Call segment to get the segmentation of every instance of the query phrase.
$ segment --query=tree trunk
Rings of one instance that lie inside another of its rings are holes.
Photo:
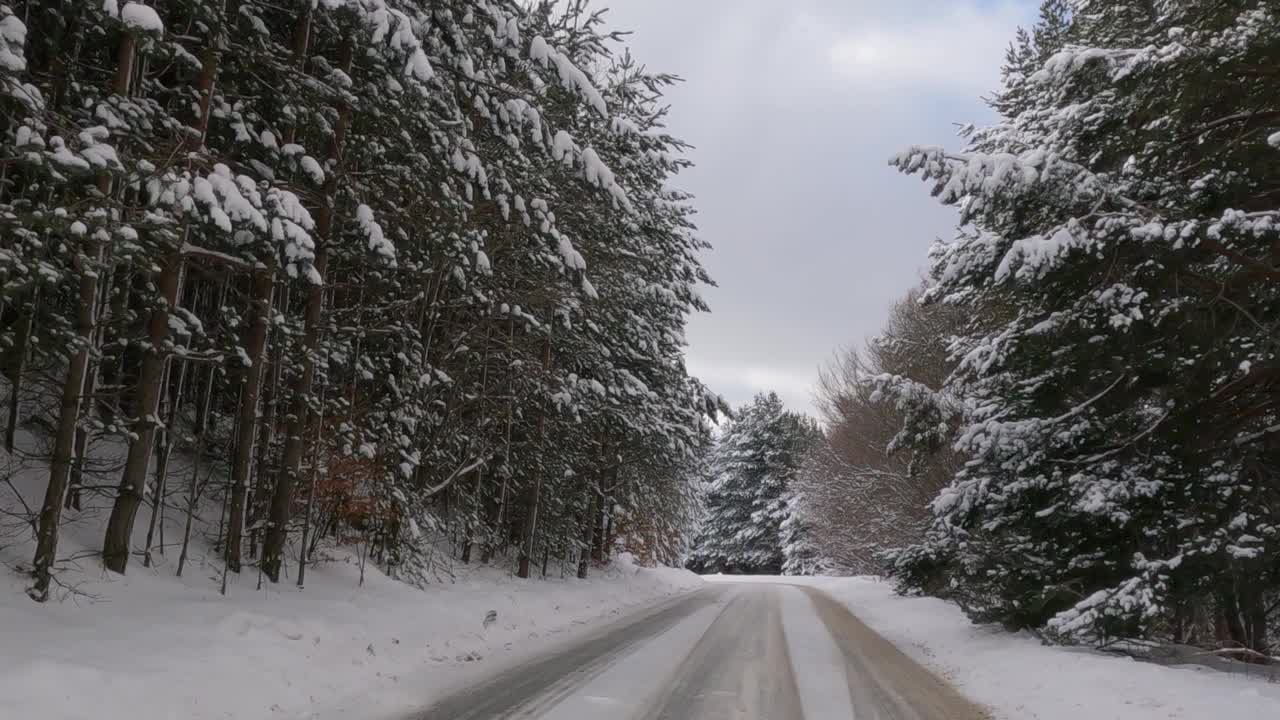
[[[280,397],[279,389],[281,373],[281,343],[274,331],[269,331],[267,342],[270,348],[270,364],[262,392],[262,415],[259,427],[254,491],[249,510],[249,520],[254,529],[250,536],[250,554],[255,557],[261,534],[262,519],[266,516],[272,487],[266,480],[274,475],[270,472],[271,448],[274,442],[274,431]],[[287,294],[281,294],[281,312],[287,312]]]
[[[134,440],[130,445],[118,493],[108,524],[103,543],[103,560],[107,569],[123,574],[127,565],[134,522],[145,493],[146,473],[150,463],[158,419],[159,403],[166,360],[164,345],[169,335],[168,323],[171,309],[175,307],[183,270],[183,259],[180,252],[175,252],[168,259],[159,279],[160,305],[152,310],[148,323],[150,347],[143,360],[138,383],[137,418],[133,424]]]
[[[492,505],[486,519],[487,521],[485,531],[486,540],[482,549],[480,563],[486,565],[491,563],[498,549],[498,540],[502,535],[501,527],[505,513],[505,508],[507,499],[508,481],[505,475],[498,494],[493,500]]]
[[[484,474],[483,466],[476,469],[476,480],[473,493],[475,498],[473,519],[465,523],[464,527],[463,548],[460,560],[465,564],[470,564],[472,556],[475,532],[480,526],[483,509],[481,498]]]
[[[274,275],[269,269],[255,273],[252,323],[244,340],[250,364],[243,372],[231,480],[227,540],[225,551],[227,568],[232,572],[241,572],[241,545],[245,514],[245,503],[252,467],[254,441],[257,435],[259,398],[264,372],[264,353],[271,313]]]
[[[265,574],[273,583],[278,582],[291,513],[294,491],[300,474],[302,457],[305,446],[305,431],[310,413],[308,400],[315,377],[315,355],[318,350],[324,289],[322,284],[309,288],[305,316],[303,369],[292,390],[293,401],[288,421],[282,458],[271,500],[263,544],[261,565]],[[323,278],[326,261],[326,251],[317,247],[316,268]],[[325,222],[326,213],[322,213],[321,222]]]
[[[304,588],[306,567],[309,560],[310,552],[308,545],[314,507],[314,498],[318,475],[322,465],[319,455],[319,449],[321,445],[321,434],[324,424],[323,409],[314,424],[314,446],[316,455],[312,461],[307,502],[304,513],[304,517],[299,550],[299,564],[297,582],[297,587]],[[323,408],[323,394],[320,402]]]
[[[1219,634],[1219,642],[1226,647],[1237,648],[1247,647],[1248,639],[1241,616],[1240,606],[1236,592],[1229,588],[1218,591],[1220,625]]]
[[[20,415],[20,393],[26,366],[36,310],[39,306],[40,296],[38,287],[33,291],[31,306],[21,320],[14,341],[14,346],[11,351],[10,364],[6,369],[6,374],[10,383],[9,412],[4,441],[7,452],[12,455],[15,449],[16,433]]]
[[[611,552],[616,542],[614,519],[611,504],[607,511],[605,532],[604,536],[603,559],[606,560],[610,557]]]
[[[482,465],[475,470],[476,476],[473,493],[472,514],[464,524],[463,550],[461,556],[461,562],[468,565],[471,561],[477,529],[481,527],[482,517],[484,508],[482,500],[484,475],[484,466]],[[478,406],[478,414],[482,425],[487,406],[489,357],[491,346],[491,328],[486,325],[485,336],[485,343],[481,358],[481,377],[480,394]]]
[[[133,285],[134,272],[130,264],[119,271],[112,271],[111,284],[103,288],[104,297],[108,304],[106,314],[108,321],[124,317],[128,312],[130,289]],[[118,388],[124,383],[124,367],[126,351],[120,349],[115,357],[101,357],[98,365],[99,387],[106,392],[118,392]],[[116,414],[121,405],[117,398],[104,398],[97,405],[99,417],[105,424],[113,424],[116,419]]]
[[[71,472],[70,485],[64,505],[65,509],[81,510],[81,499],[89,439],[89,433],[87,427],[79,426],[76,433],[74,462]],[[94,338],[95,348],[103,347],[104,331],[104,323],[103,310],[111,299],[111,289],[115,274],[115,266],[108,263],[111,267],[104,281],[99,282],[97,305],[97,314],[94,319],[96,327]],[[98,371],[101,365],[101,358],[91,357],[86,376],[83,395],[85,405],[83,411],[87,416],[95,401],[98,385]],[[98,403],[98,413],[100,418],[105,417],[104,403]],[[104,262],[110,256],[104,253]]]
[[[540,503],[541,473],[535,470],[536,479],[526,492],[524,503],[525,507],[525,513],[522,530],[517,576],[521,578],[530,578],[531,557],[537,535],[537,517]]]
[[[497,550],[497,539],[505,536],[503,528],[503,524],[506,514],[510,476],[511,450],[514,419],[514,394],[510,393],[507,401],[506,424],[504,435],[503,464],[503,477],[498,499],[495,507],[496,515],[490,521],[487,534],[488,539],[482,554],[481,564],[489,564]],[[508,347],[512,347],[514,343],[515,323],[512,319],[508,325]]]
[[[602,503],[597,508],[592,524],[593,530],[593,543],[590,549],[592,560],[598,563],[603,563],[604,559],[605,527],[605,510],[603,506],[605,499],[601,493],[597,490],[597,502]]]
[[[78,426],[75,434],[73,464],[71,470],[69,487],[64,504],[65,509],[81,510],[81,489],[83,485],[89,436],[87,428]],[[83,395],[86,403],[92,403],[96,388],[96,380],[95,363],[92,358],[86,370],[86,376],[83,388]]]
[[[1243,623],[1246,647],[1264,655],[1269,655],[1269,649],[1266,604],[1263,594],[1255,584],[1243,590],[1239,596],[1240,615]]]
[[[292,390],[293,402],[280,469],[272,497],[269,518],[263,545],[262,569],[272,582],[278,582],[286,542],[294,489],[298,483],[309,412],[309,398],[314,380],[324,301],[324,283],[327,261],[327,243],[334,227],[337,175],[334,171],[326,182],[323,202],[318,215],[316,230],[315,268],[322,281],[309,289],[305,311],[302,371]],[[335,162],[340,160],[346,133],[351,117],[351,109],[344,104],[339,107],[338,118],[331,140],[329,158]],[[351,72],[354,52],[354,40],[349,36],[344,40],[341,52],[341,68],[349,76]]]
[[[519,559],[518,578],[529,578],[530,562],[536,540],[538,516],[543,475],[540,469],[534,468],[535,480],[526,495],[523,534]],[[542,368],[545,377],[550,371],[552,359],[551,338],[551,328],[555,322],[552,312],[543,349]],[[545,439],[546,410],[539,412],[536,435],[540,448]]]
[[[577,578],[584,579],[588,577],[589,566],[595,542],[597,520],[600,515],[598,490],[594,483],[588,482],[588,499],[587,512],[584,518],[582,539],[583,545],[580,555],[577,571]]]
[[[178,421],[178,411],[183,395],[187,366],[184,361],[179,369],[176,390],[168,397],[165,427],[160,436],[155,475],[155,493],[153,497],[152,510],[144,548],[143,563],[144,567],[150,567],[152,560],[151,552],[158,523],[161,531],[161,541],[160,552],[163,556],[163,505],[167,481],[169,460],[176,443],[175,429]],[[165,387],[167,392],[169,384],[166,380]]]
[[[190,536],[199,499],[201,487],[199,477],[201,464],[205,447],[205,435],[203,429],[197,436],[193,457],[193,467],[191,476],[181,549],[176,574],[181,578],[188,555]],[[207,417],[213,392],[213,386],[218,368],[211,365],[202,396],[201,406],[197,411],[196,423],[202,428],[207,428]]]
[[[29,592],[32,598],[41,602],[48,600],[52,566],[56,558],[60,518],[73,460],[74,443],[79,422],[84,387],[92,352],[98,283],[99,264],[103,254],[103,247],[96,240],[86,239],[86,251],[94,257],[94,264],[86,267],[81,259],[80,299],[78,314],[77,339],[81,346],[71,360],[62,392],[58,428],[55,436],[49,481],[38,520],[37,535],[37,546],[33,562],[35,583]]]

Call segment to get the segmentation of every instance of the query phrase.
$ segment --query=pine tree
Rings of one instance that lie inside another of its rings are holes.
[[[644,69],[616,42],[624,38],[581,2],[375,0],[319,5],[104,0],[90,3],[11,2],[0,6],[0,77],[6,165],[0,176],[0,309],[4,376],[9,380],[11,437],[33,360],[54,369],[59,407],[48,491],[38,526],[34,596],[44,600],[57,562],[57,530],[77,482],[94,510],[112,508],[102,556],[108,568],[123,573],[141,541],[135,519],[144,503],[158,514],[177,492],[194,529],[201,499],[227,508],[213,536],[230,574],[256,562],[267,581],[278,582],[321,541],[358,536],[364,556],[413,583],[434,578],[442,537],[462,538],[460,556],[512,563],[529,576],[551,561],[602,560],[623,526],[646,528],[667,560],[679,555],[698,506],[688,467],[705,453],[721,402],[684,368],[684,327],[691,313],[705,311],[697,286],[707,283],[690,198],[675,188],[686,145],[666,131],[664,90],[678,79]],[[194,452],[230,459],[229,472],[180,487],[151,472],[187,436]],[[107,443],[129,448],[124,476],[78,481]]]
[[[1066,18],[1060,3],[1048,3],[1040,28],[1011,55],[1006,91],[996,98],[1003,121],[971,135],[972,147],[961,153],[917,146],[898,156],[892,164],[928,179],[943,202],[961,206],[963,227],[956,240],[935,246],[929,300],[971,308],[1016,308],[1008,319],[961,339],[955,353],[961,362],[940,393],[886,379],[886,386],[910,412],[900,442],[907,447],[926,440],[914,428],[960,428],[952,440],[971,460],[933,505],[935,520],[926,542],[897,556],[898,573],[910,586],[946,587],[975,617],[1087,639],[1159,633],[1184,640],[1192,619],[1211,609],[1227,630],[1226,642],[1262,650],[1268,642],[1262,598],[1277,587],[1280,522],[1270,497],[1277,487],[1276,318],[1280,309],[1275,159],[1280,98],[1261,69],[1279,49],[1269,3],[1097,2],[1079,0]]]
[[[836,568],[835,564],[824,556],[814,535],[814,528],[809,519],[803,493],[791,492],[786,503],[786,516],[780,526],[780,539],[783,557],[782,574],[792,576],[822,575],[832,573]]]
[[[718,442],[712,462],[714,478],[706,495],[706,517],[689,564],[700,571],[759,574],[781,574],[784,564],[782,526],[788,516],[789,485],[799,468],[807,448],[818,435],[816,424],[810,419],[785,409],[776,393],[758,394],[752,403],[740,409]]]

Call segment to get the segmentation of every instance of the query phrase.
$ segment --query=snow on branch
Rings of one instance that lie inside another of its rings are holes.
[[[169,207],[182,214],[191,214],[201,218],[231,247],[243,246],[261,237],[269,237],[273,243],[273,249],[283,260],[285,272],[291,277],[303,276],[317,285],[322,280],[313,265],[315,246],[311,233],[316,224],[297,196],[288,191],[272,187],[261,193],[256,180],[246,175],[235,175],[226,165],[219,163],[207,174],[171,170],[147,180],[148,205]],[[205,257],[212,257],[207,250]]]
[[[356,218],[361,231],[367,239],[367,245],[369,250],[379,257],[390,267],[396,267],[396,252],[395,247],[385,236],[381,227],[376,221],[373,210],[367,204],[361,204],[357,207]]]
[[[464,464],[456,469],[444,480],[435,486],[428,488],[422,496],[424,498],[429,498],[448,488],[458,477],[462,477],[479,468],[487,464],[489,460],[493,457],[492,453],[487,455],[474,461],[469,464]]]
[[[411,19],[402,11],[389,7],[384,0],[321,0],[321,4],[327,9],[333,10],[345,8],[355,11],[371,32],[370,42],[376,46],[380,45],[397,52],[404,61],[403,75],[412,81],[424,84],[434,79],[435,73],[420,39],[414,32]]]
[[[530,58],[544,67],[554,66],[560,78],[562,87],[581,95],[592,108],[603,118],[608,119],[608,109],[602,95],[583,71],[576,66],[567,56],[552,46],[541,36],[537,36],[530,43]]]
[[[154,8],[135,2],[128,2],[120,9],[120,17],[125,26],[135,30],[160,34],[164,33],[164,25]]]
[[[603,161],[595,150],[589,147],[585,148],[579,147],[570,134],[564,130],[560,130],[554,135],[551,151],[554,159],[568,166],[573,166],[579,169],[581,177],[588,183],[609,193],[614,203],[629,212],[633,212],[633,207],[624,189],[617,183],[615,174]]]
[[[934,181],[933,194],[946,204],[956,204],[968,199],[964,210],[966,218],[971,217],[991,199],[998,197],[1004,200],[1023,195],[1051,182],[1066,189],[1066,196],[1071,202],[1094,201],[1103,193],[1104,187],[1100,179],[1085,167],[1067,160],[1058,154],[1040,149],[1029,150],[1019,154],[974,152],[950,153],[938,146],[912,146],[890,158],[889,164],[906,174],[919,174],[927,181]]]

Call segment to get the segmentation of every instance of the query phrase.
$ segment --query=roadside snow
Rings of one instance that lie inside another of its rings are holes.
[[[1028,634],[1010,634],[997,627],[972,625],[956,606],[933,598],[904,598],[893,593],[891,585],[869,578],[774,578],[780,582],[796,581],[818,587],[846,605],[855,615],[916,660],[933,668],[969,697],[993,710],[1001,720],[1218,720],[1222,718],[1280,718],[1280,685],[1258,679],[1226,674],[1197,667],[1164,667],[1077,648],[1046,646]]]
[[[223,513],[221,498],[206,491],[194,520],[189,557],[183,577],[175,577],[192,457],[178,453],[170,461],[167,511],[158,524],[151,568],[134,552],[124,577],[104,571],[98,556],[111,498],[86,491],[83,509],[64,512],[52,600],[40,605],[26,595],[34,543],[24,508],[40,507],[49,469],[30,453],[0,454],[0,717],[51,720],[186,720],[335,717],[372,720],[426,707],[441,692],[512,657],[570,636],[585,626],[702,586],[702,579],[686,570],[638,568],[626,554],[584,580],[560,578],[560,565],[550,565],[547,579],[520,580],[511,575],[509,558],[499,558],[494,567],[448,562],[448,546],[441,539],[431,575],[435,581],[423,591],[386,576],[368,562],[361,585],[357,550],[325,540],[316,556],[328,559],[308,568],[306,589],[295,588],[295,563],[289,563],[279,586],[262,580],[253,567],[229,576],[227,596],[219,594],[223,564],[213,545]],[[102,442],[91,446],[91,467],[118,468],[126,449],[118,443]],[[151,499],[136,521],[132,541],[135,552],[146,544]],[[20,429],[19,448],[37,448],[40,441]],[[358,711],[331,715],[338,705]],[[286,557],[296,558],[299,550],[291,545]]]
[[[99,595],[96,601],[68,599],[39,606],[22,593],[26,580],[8,573],[0,583],[0,627],[5,628],[0,654],[0,689],[5,717],[39,717],[45,720],[104,720],[303,717],[358,696],[362,719],[391,715],[426,706],[440,689],[488,668],[487,659],[529,649],[593,621],[611,618],[625,609],[696,588],[702,580],[683,570],[638,568],[626,556],[588,580],[519,580],[494,568],[463,568],[456,582],[419,591],[366,568],[365,586],[359,587],[356,559],[322,565],[308,574],[308,587],[300,592],[288,585],[256,592],[251,572],[225,598],[218,595],[209,566],[191,566],[184,579],[173,578],[171,563],[152,569],[131,566],[128,577],[109,579],[93,569],[95,559],[85,558],[85,590]],[[496,610],[496,621],[485,627],[488,612]]]

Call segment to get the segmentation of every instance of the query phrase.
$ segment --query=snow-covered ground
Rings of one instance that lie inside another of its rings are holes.
[[[956,606],[933,598],[904,598],[894,594],[889,584],[869,578],[816,578],[803,581],[820,588],[847,606],[856,616],[915,659],[943,675],[971,699],[992,709],[999,720],[1219,720],[1223,718],[1280,718],[1280,684],[1261,679],[1228,674],[1197,667],[1165,667],[1082,649],[1047,646],[1028,634],[1010,634],[999,628],[971,624]]]
[[[255,592],[250,574],[224,598],[200,567],[185,580],[173,579],[171,565],[153,571],[134,566],[124,579],[88,582],[83,589],[101,596],[96,602],[72,598],[39,606],[25,596],[22,579],[9,573],[0,598],[0,691],[5,717],[79,720],[304,717],[333,706],[351,707],[356,696],[361,718],[375,718],[427,705],[439,690],[485,672],[506,655],[528,651],[591,623],[702,585],[698,577],[683,570],[637,568],[625,558],[587,580],[519,580],[498,569],[463,569],[456,582],[421,591],[388,579],[369,567],[363,588],[354,561],[317,567],[303,592],[290,586]],[[490,610],[497,612],[496,622],[484,627]]]
[[[362,585],[358,556],[352,548],[323,543],[321,553],[328,559],[308,569],[305,590],[295,588],[293,566],[278,586],[262,582],[254,568],[230,575],[227,596],[220,595],[222,563],[211,547],[222,509],[218,497],[205,497],[197,514],[185,576],[175,576],[184,519],[182,505],[192,458],[176,454],[170,465],[170,483],[176,486],[163,522],[165,543],[157,541],[153,567],[145,568],[135,552],[124,577],[103,571],[98,552],[111,501],[100,495],[86,494],[84,510],[64,513],[53,599],[40,605],[26,595],[34,540],[23,516],[26,508],[39,507],[48,475],[47,465],[18,453],[0,458],[0,719],[38,717],[44,720],[201,720],[217,718],[304,718],[358,702],[360,720],[396,715],[431,703],[440,692],[520,655],[641,606],[701,587],[704,581],[686,570],[637,568],[626,555],[584,580],[560,578],[560,567],[553,563],[546,579],[521,580],[512,576],[507,558],[493,568],[450,563],[424,591],[387,577],[367,562]],[[123,455],[122,447],[102,442],[94,457],[106,467]],[[134,530],[134,549],[144,546],[150,504],[141,509]],[[18,446],[37,449],[40,441],[21,431]]]

